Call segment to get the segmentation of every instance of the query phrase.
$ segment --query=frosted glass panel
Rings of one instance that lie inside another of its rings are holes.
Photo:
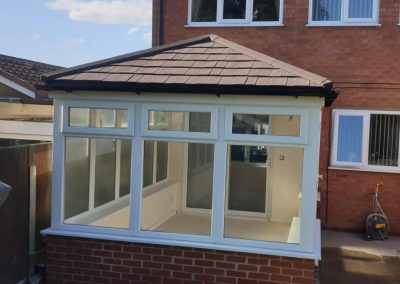
[[[88,210],[89,190],[89,138],[84,138],[66,137],[65,148],[65,161],[64,206],[64,217],[68,218]]]
[[[89,127],[90,125],[90,110],[85,108],[70,108],[70,119],[69,124],[70,126],[83,127]]]
[[[113,139],[94,139],[94,143],[96,155],[95,172],[96,170],[95,179],[95,207],[99,206],[111,201],[115,198],[115,178],[116,160],[115,145],[116,141]]]
[[[373,16],[373,0],[350,0],[349,3],[349,18],[372,18]]]
[[[363,122],[363,116],[355,116],[341,115],[339,118],[338,141],[337,150],[337,161],[346,162],[362,162],[362,144]]]
[[[340,21],[341,19],[341,9],[342,1],[340,0],[313,0],[313,11],[312,20],[315,21]],[[354,0],[349,0],[352,1]]]

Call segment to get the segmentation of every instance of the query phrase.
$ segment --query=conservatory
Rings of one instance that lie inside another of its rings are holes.
[[[319,258],[319,222],[316,217],[321,108],[335,97],[328,80],[230,42],[215,36],[208,36],[76,67],[50,74],[44,78],[44,87],[49,89],[54,100],[54,144],[52,214],[52,225],[45,234],[217,249],[314,258]]]

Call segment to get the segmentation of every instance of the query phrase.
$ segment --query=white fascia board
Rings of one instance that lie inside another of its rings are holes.
[[[36,97],[35,92],[14,82],[13,81],[8,79],[3,76],[0,75],[0,83],[1,83],[23,94],[31,98],[35,99]]]
[[[0,138],[9,139],[39,140],[48,141],[53,141],[53,123],[43,122],[16,121],[12,121],[0,120]]]

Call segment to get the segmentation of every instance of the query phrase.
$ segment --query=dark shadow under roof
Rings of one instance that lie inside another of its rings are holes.
[[[320,96],[332,101],[337,95],[332,89],[332,82],[325,78],[229,41],[215,35],[208,35],[196,38],[95,62],[46,74],[42,78],[41,88],[49,90],[102,90],[107,91],[160,92],[209,93],[218,94],[250,94],[273,95],[310,96]]]

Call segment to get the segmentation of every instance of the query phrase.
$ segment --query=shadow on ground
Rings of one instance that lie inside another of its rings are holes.
[[[330,247],[324,247],[322,250],[322,259],[319,270],[320,280],[320,284],[389,284],[400,283],[400,256],[383,256],[352,250]]]

